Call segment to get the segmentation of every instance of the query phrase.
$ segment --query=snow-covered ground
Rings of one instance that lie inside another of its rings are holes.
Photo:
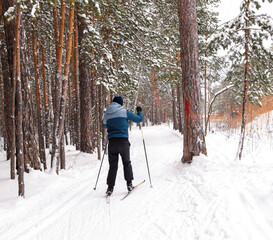
[[[131,156],[136,184],[145,179],[147,181],[123,201],[119,200],[126,194],[126,186],[123,176],[123,170],[120,164],[115,189],[110,204],[106,203],[105,194],[108,163],[106,158],[103,164],[102,170],[97,189],[93,190],[101,161],[96,160],[96,154],[91,155],[78,152],[72,147],[67,147],[67,170],[61,171],[59,177],[52,171],[43,172],[33,171],[29,174],[25,174],[25,199],[17,198],[17,181],[9,180],[9,166],[2,151],[0,155],[0,239],[33,240],[64,240],[73,239],[94,240],[152,239],[219,240],[223,239],[242,240],[273,240],[273,143],[270,131],[251,127],[250,132],[255,128],[258,132],[246,141],[246,153],[244,158],[240,161],[234,161],[238,143],[238,136],[231,136],[221,133],[209,134],[207,138],[208,157],[202,156],[196,157],[191,165],[181,163],[183,140],[181,135],[167,126],[153,126],[143,128],[151,175],[153,188],[150,187],[144,152],[141,132],[136,127],[130,132]],[[258,120],[253,124],[258,125],[262,121],[264,127],[265,120]]]

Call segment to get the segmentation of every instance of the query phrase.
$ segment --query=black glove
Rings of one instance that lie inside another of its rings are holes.
[[[136,109],[137,113],[140,112],[142,112],[142,109],[139,105]]]

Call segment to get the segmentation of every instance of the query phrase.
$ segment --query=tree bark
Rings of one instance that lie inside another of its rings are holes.
[[[4,114],[5,116],[4,109],[4,99],[3,94],[2,81],[2,77],[0,73],[0,87],[1,103],[1,108],[2,112],[1,119],[2,122],[1,127],[1,132],[3,133],[4,139],[4,143],[5,141],[5,123]]]
[[[16,64],[16,76],[16,106],[17,110],[16,123],[16,128],[17,142],[16,146],[18,151],[17,153],[18,175],[18,184],[19,188],[18,192],[19,196],[25,197],[24,196],[24,158],[23,139],[22,118],[22,98],[21,83],[20,62],[20,24],[21,20],[20,3],[16,2],[16,16],[15,35],[14,56]]]
[[[173,105],[172,103],[173,107],[173,129],[177,130],[178,128],[177,113],[177,104],[175,92],[175,87],[172,87],[172,101]]]
[[[57,136],[58,134],[58,129],[57,129],[60,112],[60,100],[61,102],[60,94],[61,96],[62,76],[61,71],[63,52],[64,31],[65,19],[65,0],[61,0],[61,5],[60,14],[61,18],[60,22],[60,26],[59,27],[58,20],[57,9],[56,2],[53,8],[53,14],[54,34],[55,38],[56,56],[56,72],[54,88],[53,105],[54,116],[53,131],[53,139],[52,154],[51,165],[53,168],[53,164],[55,157],[56,150],[59,150],[57,146],[58,142]],[[58,156],[60,153],[59,151]],[[58,172],[57,168],[56,170]],[[56,167],[58,168],[59,166]]]
[[[23,106],[22,107],[22,116],[24,145],[24,153],[25,171],[29,173],[29,167],[36,169],[40,169],[39,155],[35,130],[32,93],[30,86],[30,74],[29,69],[27,65],[29,61],[27,54],[27,50],[25,42],[26,36],[24,28],[21,23],[21,36],[20,41],[21,45],[20,50],[21,79],[22,95]]]
[[[154,71],[152,71],[151,74],[151,85],[152,89],[151,90],[152,94],[151,99],[152,97],[151,101],[152,99],[151,108],[152,108],[151,111],[151,121],[153,126],[155,123],[155,90],[154,75]]]
[[[3,77],[4,89],[4,96],[5,102],[4,106],[5,114],[5,121],[6,125],[5,126],[7,141],[7,159],[10,160],[10,169],[11,179],[15,179],[15,124],[14,117],[15,109],[14,111],[15,105],[15,89],[16,85],[15,78],[14,73],[15,75],[15,70],[14,46],[13,48],[15,35],[14,33],[15,27],[15,21],[7,21],[7,17],[4,17],[5,42],[6,42],[7,55],[2,59],[2,63],[7,64],[8,71],[4,71]],[[9,8],[14,6],[14,0],[1,0],[2,9],[2,13],[6,12]]]
[[[206,153],[205,148],[201,116],[201,101],[200,80],[199,69],[197,29],[196,12],[196,0],[179,0],[179,13],[180,35],[181,58],[182,78],[183,103],[184,119],[184,144],[182,162],[185,163],[191,163],[194,156],[198,156],[201,152]]]
[[[46,66],[45,56],[45,52],[44,43],[43,41],[41,45],[42,59],[42,68],[43,86],[43,96],[44,114],[44,126],[45,142],[47,149],[49,146],[49,133],[48,129],[49,125],[49,119],[48,106],[47,89],[46,69],[45,64]]]
[[[47,167],[45,155],[45,148],[44,139],[42,131],[41,109],[41,100],[40,91],[39,72],[38,55],[37,33],[34,28],[33,30],[32,33],[32,41],[33,53],[34,71],[35,79],[36,99],[37,121],[38,129],[39,149],[39,154],[42,165],[43,163],[44,169],[44,170],[48,168]],[[34,21],[34,26],[36,25],[36,21]]]
[[[78,58],[78,29],[77,16],[77,12],[74,17],[75,17],[74,33],[73,38],[73,50],[72,55],[73,53],[72,60],[72,77],[73,81],[72,85],[73,105],[73,134],[74,142],[76,145],[76,149],[79,150],[80,148],[80,121],[79,110],[80,106],[79,87],[79,74],[78,67],[79,69]]]
[[[65,117],[66,107],[67,91],[68,79],[70,62],[72,49],[73,26],[74,22],[74,18],[75,0],[71,0],[70,4],[69,19],[69,23],[67,40],[66,45],[66,59],[65,63],[64,74],[62,82],[62,93],[61,98],[59,110],[60,108],[60,110],[58,130],[57,140],[59,141],[58,145],[59,149],[59,153],[61,152],[64,147],[63,141],[64,135],[64,129]],[[63,156],[59,154],[57,160],[57,175],[58,173],[59,165],[59,161],[61,164],[61,169],[65,169],[65,158],[64,154]]]
[[[101,121],[102,123],[101,118],[102,120],[101,115],[101,103],[102,105],[101,96],[101,85],[100,85],[98,86],[97,87],[97,102],[96,106],[97,114],[97,145],[98,159],[101,160]]]
[[[106,106],[106,97],[107,99],[106,89],[103,85],[102,87],[103,88],[102,91],[102,111],[101,109],[102,113],[102,118],[103,116],[104,110]],[[103,150],[104,148],[107,143],[107,131],[106,129],[102,127],[102,146]]]
[[[87,61],[87,57],[85,53],[85,50],[83,42],[84,36],[84,31],[86,28],[86,24],[83,18],[78,15],[78,30],[79,52],[79,75],[80,97],[80,117],[81,121],[80,125],[81,129],[80,131],[81,135],[80,144],[80,150],[84,152],[91,153],[93,152],[92,137],[91,120],[92,122],[92,110],[90,90],[90,80],[88,74],[87,65],[88,67]]]
[[[5,110],[7,102],[5,99],[4,94],[5,96],[4,81],[5,79],[9,81],[7,82],[10,82],[9,76],[9,72],[7,71],[3,71],[3,66],[8,66],[7,55],[4,53],[6,52],[5,49],[4,44],[1,44],[0,47],[0,53],[2,69],[1,86],[2,94],[1,92],[2,104],[2,124],[4,139],[4,149],[7,153],[8,155],[7,146],[7,133],[5,119],[6,114]],[[1,34],[1,39],[4,43],[5,35],[5,34]],[[0,4],[1,8],[2,6],[2,4]],[[1,12],[0,12],[1,15],[3,13]]]
[[[242,117],[241,132],[239,146],[239,160],[241,160],[243,151],[245,135],[246,115],[246,109],[247,99],[249,80],[249,34],[249,28],[248,30],[249,24],[249,7],[250,1],[248,1],[245,13],[245,59],[245,67],[244,86],[243,104],[242,111]]]
[[[180,133],[184,134],[183,133],[183,121],[182,112],[181,107],[182,109],[181,97],[182,93],[181,95],[181,84],[177,84],[177,94],[178,110],[178,126]]]

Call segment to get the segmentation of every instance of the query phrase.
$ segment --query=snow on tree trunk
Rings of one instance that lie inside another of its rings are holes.
[[[45,151],[44,140],[42,130],[41,108],[41,96],[40,92],[39,73],[38,51],[37,40],[37,32],[35,28],[36,24],[36,19],[33,24],[34,28],[32,32],[32,42],[34,69],[35,80],[36,100],[37,120],[38,130],[39,148],[39,152],[40,160],[44,167],[44,169],[47,169],[46,162]]]
[[[46,72],[46,68],[45,51],[44,42],[43,40],[41,45],[42,59],[42,68],[43,86],[43,100],[44,112],[44,124],[45,144],[48,149],[49,146],[49,134],[48,130],[49,124],[49,120],[48,103],[47,95]]]
[[[59,121],[58,128],[58,132],[57,139],[59,140],[58,145],[59,149],[59,153],[63,151],[64,145],[63,141],[64,135],[64,130],[65,114],[66,110],[67,88],[68,82],[69,68],[72,50],[72,44],[73,30],[74,18],[75,0],[70,1],[69,21],[68,34],[67,38],[66,47],[66,57],[65,62],[64,75],[62,79],[62,91],[60,105],[59,109],[60,109]],[[59,163],[61,163],[61,169],[65,169],[65,156],[60,154],[59,155],[58,154],[57,165],[57,174],[59,167]]]
[[[5,36],[6,48],[6,56],[2,60],[2,66],[8,65],[8,71],[3,71],[4,95],[5,103],[4,107],[5,109],[5,126],[7,141],[7,159],[10,160],[10,171],[11,179],[15,179],[15,124],[14,120],[15,106],[15,85],[16,87],[15,78],[15,65],[14,50],[13,46],[14,42],[14,37],[15,21],[8,21],[7,17],[3,17],[4,23]],[[14,6],[14,0],[10,0],[6,1],[1,1],[2,7],[2,13],[5,13],[10,7]],[[3,55],[5,52],[3,50]]]
[[[204,143],[204,137],[202,132],[201,107],[200,75],[199,74],[198,46],[196,12],[196,4],[195,0],[179,0],[179,13],[180,35],[181,58],[182,76],[183,106],[184,116],[184,144],[182,162],[185,163],[191,163],[193,156],[198,156],[201,152],[205,153],[206,151]]]
[[[57,134],[57,129],[60,112],[60,98],[62,81],[61,70],[62,65],[63,47],[64,34],[65,16],[65,0],[61,0],[61,4],[60,15],[61,17],[60,21],[60,25],[59,27],[57,9],[56,2],[53,7],[53,12],[54,34],[55,38],[56,56],[56,71],[55,82],[54,87],[55,87],[54,91],[53,102],[54,117],[53,130],[53,147],[52,151],[51,167],[53,167],[54,163],[52,162],[56,161],[55,157],[55,153],[58,148],[57,146],[58,140]],[[59,152],[57,155],[61,154]]]
[[[20,30],[21,28],[20,41],[20,56],[21,76],[22,98],[23,103],[22,116],[23,125],[24,151],[24,159],[25,171],[29,173],[29,167],[36,169],[40,169],[39,152],[37,144],[37,140],[36,135],[34,117],[34,109],[32,93],[30,86],[30,75],[31,77],[30,69],[26,66],[29,61],[27,50],[27,46],[25,41],[26,37],[26,33],[25,29],[21,23]]]
[[[24,158],[23,139],[22,118],[22,98],[21,83],[20,62],[20,28],[19,30],[21,20],[20,5],[17,1],[16,6],[16,15],[15,34],[14,55],[16,66],[15,70],[16,72],[15,77],[16,75],[16,114],[17,112],[16,119],[16,139],[17,155],[18,177],[18,187],[19,185],[18,192],[19,196],[25,197],[24,196]]]
[[[75,20],[74,31],[73,37],[73,41],[72,62],[72,78],[73,80],[72,85],[73,105],[73,111],[72,115],[73,117],[73,134],[74,142],[76,145],[76,149],[79,150],[80,148],[80,124],[79,109],[80,105],[79,88],[79,74],[78,67],[79,69],[78,60],[78,31],[77,14],[74,16]]]
[[[246,18],[245,25],[245,67],[244,86],[243,98],[242,115],[242,120],[240,137],[238,151],[236,158],[237,159],[241,160],[243,151],[244,141],[245,135],[246,115],[246,107],[248,90],[249,78],[249,58],[248,54],[249,48],[249,23],[249,16],[248,12],[249,10],[249,6],[250,2],[248,0],[247,5],[247,6],[245,10],[245,20]]]

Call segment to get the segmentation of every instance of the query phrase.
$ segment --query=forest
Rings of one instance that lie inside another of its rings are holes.
[[[221,0],[177,0],[159,0],[153,1],[137,0],[0,0],[0,7],[0,59],[0,103],[1,109],[0,150],[5,152],[6,160],[10,162],[10,178],[15,179],[18,174],[18,194],[24,196],[24,174],[28,174],[31,169],[42,171],[53,169],[58,174],[61,169],[66,169],[66,146],[73,145],[79,151],[92,154],[96,151],[99,161],[107,141],[106,133],[102,126],[102,120],[105,108],[110,104],[116,92],[125,99],[125,107],[135,112],[136,106],[142,106],[144,117],[143,127],[171,123],[184,137],[182,163],[191,163],[193,156],[207,153],[205,140],[211,121],[225,119],[221,127],[232,128],[232,123],[240,126],[240,136],[237,158],[241,159],[244,147],[245,127],[250,118],[248,108],[255,104],[267,111],[272,110],[273,78],[273,47],[266,48],[262,42],[273,37],[273,24],[271,16],[256,13],[264,1],[250,0],[243,0],[238,17],[220,25],[218,14],[215,9]],[[49,148],[51,162],[46,161],[46,152]],[[225,56],[218,55],[221,49],[225,51]]]

